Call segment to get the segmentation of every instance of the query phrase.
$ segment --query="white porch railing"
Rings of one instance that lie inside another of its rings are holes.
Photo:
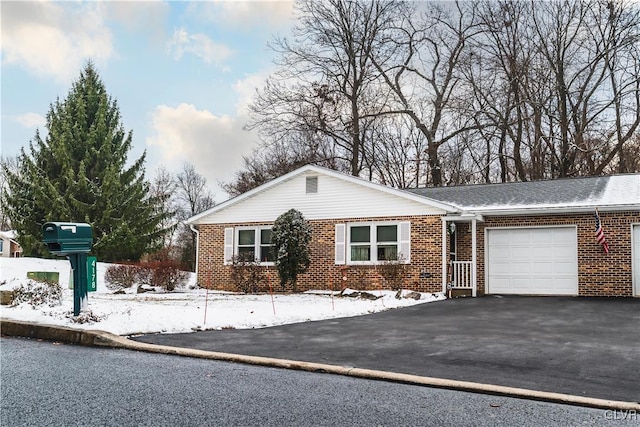
[[[471,261],[451,261],[452,269],[452,280],[451,287],[458,289],[473,289],[472,264],[474,263]]]

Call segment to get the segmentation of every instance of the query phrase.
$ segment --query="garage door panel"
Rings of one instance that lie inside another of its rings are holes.
[[[493,244],[497,247],[502,245],[503,246],[507,246],[510,244],[509,239],[509,235],[503,234],[502,234],[494,236]]]
[[[554,253],[561,254],[566,254],[570,256],[574,256],[574,251],[576,247],[574,243],[569,243],[565,240],[562,242],[556,242],[551,244],[550,248]],[[571,238],[573,237],[568,237]]]
[[[510,283],[510,279],[506,277],[495,277],[492,286],[494,286],[498,288],[505,288],[509,287]]]
[[[510,236],[509,240],[509,244],[512,246],[519,246],[517,245],[526,246],[530,246],[531,241],[531,237],[529,233],[520,233],[518,234],[514,234]]]
[[[574,262],[554,262],[552,266],[552,273],[555,275],[565,275],[573,277],[575,273],[577,267]]]
[[[531,239],[531,243],[536,244],[541,244],[545,245],[549,243],[554,241],[555,237],[554,233],[547,230],[541,230],[538,232],[534,232],[530,231]]]
[[[538,247],[529,248],[526,258],[530,260],[532,256],[534,260],[542,260],[545,262],[547,262],[558,256],[553,250],[549,250],[549,248]]]
[[[492,293],[540,295],[577,295],[577,233],[575,227],[533,227],[520,229],[488,229],[487,234],[487,253],[486,257],[487,275],[487,292]]]
[[[556,239],[555,242],[562,242],[575,238],[576,232],[575,228],[556,228],[552,230],[552,233],[555,239]]]
[[[548,250],[549,254],[551,259],[552,258],[558,262],[574,262],[576,257],[576,249],[573,247],[567,248],[562,250],[558,248],[558,249],[553,248]]]
[[[530,263],[531,267],[526,274],[533,275],[537,277],[546,277],[553,276],[555,268],[554,265],[548,262],[544,262],[532,261]]]
[[[531,287],[531,278],[527,277],[513,277],[510,283],[511,285],[514,289],[525,290]]]
[[[532,270],[532,264],[528,261],[515,261],[510,264],[509,270],[512,275],[520,276],[525,275],[529,276]]]
[[[516,260],[529,260],[531,256],[530,253],[531,250],[530,247],[514,246],[510,248],[509,248],[507,252],[509,254],[507,258],[513,259]]]
[[[498,262],[494,263],[492,271],[495,276],[506,275],[510,274],[511,272],[511,267],[510,263],[506,262]]]
[[[551,263],[540,260],[530,261],[531,268],[527,270],[527,274],[535,273],[536,276],[544,277],[551,276],[553,277],[558,276],[569,276],[573,277],[575,275],[576,265],[573,261],[562,261],[554,260]]]
[[[509,247],[496,246],[494,250],[494,258],[496,261],[501,260],[508,260],[510,257],[510,251]]]
[[[573,277],[567,277],[563,278],[561,277],[557,277],[553,279],[556,284],[557,282],[558,287],[563,288],[569,288],[574,285],[575,281]]]

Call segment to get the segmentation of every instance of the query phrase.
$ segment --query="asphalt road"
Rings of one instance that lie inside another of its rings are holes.
[[[404,426],[438,425],[443,426],[607,426],[637,425],[638,420],[634,414],[578,407],[359,379],[316,373],[285,370],[122,350],[89,348],[17,338],[1,338],[0,342],[1,382],[0,425],[5,426],[173,426]]]
[[[294,324],[262,329],[208,331],[185,334],[164,334],[136,337],[135,340],[156,344],[332,364],[507,386],[605,399],[640,402],[640,299],[625,298],[526,297],[485,297],[448,300],[420,305],[364,316]]]

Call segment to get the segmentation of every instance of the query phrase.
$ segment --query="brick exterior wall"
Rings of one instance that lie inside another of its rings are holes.
[[[312,230],[311,251],[311,264],[309,270],[298,277],[298,292],[313,289],[330,289],[339,290],[345,287],[356,289],[387,289],[381,276],[374,266],[335,265],[335,224],[342,224],[352,222],[369,222],[371,218],[347,218],[338,220],[309,221]],[[441,220],[439,216],[417,217],[393,217],[375,218],[373,222],[386,221],[411,221],[411,262],[407,267],[407,273],[403,288],[424,292],[441,292]],[[218,290],[236,291],[235,287],[231,280],[231,266],[224,265],[224,229],[228,227],[269,225],[265,223],[214,224],[199,226],[198,282],[200,286]],[[282,291],[275,268],[264,266],[274,291]],[[261,291],[270,291],[266,285]]]
[[[610,254],[604,254],[601,247],[594,239],[594,214],[485,217],[485,222],[477,222],[477,273],[478,295],[485,293],[485,229],[491,227],[520,227],[558,225],[572,225],[577,227],[578,239],[578,287],[580,296],[632,296],[631,224],[640,222],[640,211],[628,212],[601,212],[600,216],[610,248]],[[356,289],[375,289],[388,288],[374,266],[360,266],[336,265],[334,261],[335,223],[366,222],[370,218],[346,218],[338,220],[310,221],[312,230],[311,253],[311,265],[308,272],[299,276],[298,291],[313,289],[330,289],[339,290],[344,287]],[[408,266],[404,288],[424,292],[440,292],[442,288],[441,273],[441,220],[439,216],[399,217],[376,218],[372,221],[411,221],[411,262]],[[236,291],[231,279],[231,266],[224,265],[224,228],[229,227],[269,225],[265,223],[214,224],[199,226],[198,282],[200,286],[218,290]],[[457,260],[471,260],[471,223],[457,223]],[[278,277],[274,267],[264,267],[274,292],[283,292],[278,283]],[[261,291],[269,291],[269,286],[264,286]]]

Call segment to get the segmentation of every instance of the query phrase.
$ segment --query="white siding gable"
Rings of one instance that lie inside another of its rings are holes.
[[[429,205],[429,201],[422,202],[350,181],[312,171],[308,171],[235,203],[230,203],[228,207],[220,209],[200,218],[195,222],[199,224],[219,223],[272,222],[281,214],[292,208],[299,210],[308,220],[351,218],[370,218],[394,216],[439,215],[446,213],[443,209]],[[317,193],[307,193],[307,176],[317,176]]]

